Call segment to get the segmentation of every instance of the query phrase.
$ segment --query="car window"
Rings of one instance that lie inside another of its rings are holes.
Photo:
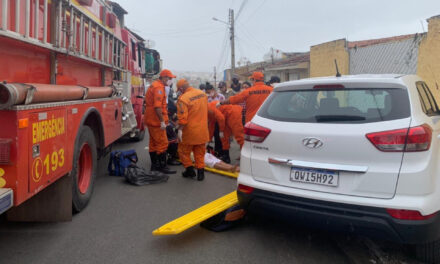
[[[328,90],[300,90],[273,92],[257,114],[259,115],[274,120],[296,122],[305,122],[312,123],[323,122],[327,123],[331,122],[336,123],[364,123],[384,121],[399,119],[409,117],[410,113],[408,94],[407,90],[403,89],[350,89]]]
[[[422,82],[417,82],[416,85],[420,100],[422,108],[422,109],[428,116],[439,115],[440,115],[440,111],[438,107],[438,105],[432,93],[426,83]]]

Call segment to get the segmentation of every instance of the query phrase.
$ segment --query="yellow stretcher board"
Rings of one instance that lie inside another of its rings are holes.
[[[225,171],[212,168],[208,167],[205,167],[205,170],[213,173],[219,174],[230,177],[234,178],[238,178],[238,173],[234,173]]]
[[[157,236],[160,235],[175,235],[180,233],[194,226],[215,215],[239,203],[238,202],[236,191],[230,193],[203,206],[183,216],[168,223],[153,231],[153,235]]]

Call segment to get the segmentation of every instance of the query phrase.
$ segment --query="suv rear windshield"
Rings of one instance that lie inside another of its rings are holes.
[[[270,119],[289,122],[326,123],[366,123],[392,120],[406,118],[410,116],[410,110],[408,94],[405,89],[395,89],[391,88],[381,89],[376,88],[370,89],[361,89],[319,90],[315,89],[311,90],[294,90],[273,92],[260,109],[257,115]]]

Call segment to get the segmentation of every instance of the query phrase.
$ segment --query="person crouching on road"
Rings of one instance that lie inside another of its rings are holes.
[[[197,169],[197,180],[202,181],[204,178],[204,168],[205,144],[209,141],[208,122],[208,104],[206,94],[202,91],[189,86],[188,82],[184,79],[182,79],[177,82],[177,89],[182,93],[177,102],[178,132],[178,138],[179,142],[178,151],[180,159],[186,170],[182,173],[182,177],[195,177],[196,175],[191,158],[191,152],[194,152],[195,165]]]
[[[173,174],[177,172],[168,169],[166,158],[167,160],[168,137],[167,139],[166,129],[168,121],[167,106],[167,98],[165,90],[165,86],[170,86],[172,82],[172,79],[176,77],[168,70],[165,69],[161,71],[159,79],[153,82],[148,89],[145,96],[146,105],[146,109],[144,117],[144,121],[148,128],[149,136],[149,151],[151,162],[151,171],[159,171],[166,174]]]
[[[272,92],[273,88],[264,84],[264,74],[261,72],[254,72],[250,78],[253,83],[254,83],[252,87],[245,90],[239,93],[220,103],[220,105],[229,104],[239,104],[245,101],[246,105],[246,110],[245,123],[250,122],[253,117],[254,117],[258,110],[265,100],[270,94]]]
[[[239,145],[241,150],[244,143],[244,129],[242,121],[242,107],[238,105],[223,105],[218,108],[225,118],[225,125],[224,134],[222,138],[221,137],[223,152],[221,158],[225,163],[231,163],[229,151],[230,147],[230,136],[233,135],[236,141]]]
[[[231,163],[229,152],[230,146],[230,136],[233,135],[239,145],[241,150],[244,143],[244,130],[242,122],[242,110],[241,106],[237,105],[224,105],[217,107],[218,101],[213,101],[208,104],[208,117],[209,123],[207,124],[212,124],[212,122],[217,122],[221,130],[221,135],[222,151],[220,157],[223,161],[227,163]],[[210,135],[212,135],[211,130],[212,125],[209,125]]]
[[[222,139],[224,135],[225,125],[225,118],[223,114],[217,109],[216,105],[219,101],[213,101],[208,103],[208,124],[209,136],[209,140],[210,142],[214,136],[214,146],[215,152],[217,156],[222,156],[223,154]]]

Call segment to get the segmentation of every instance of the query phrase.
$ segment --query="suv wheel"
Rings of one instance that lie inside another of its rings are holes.
[[[427,263],[440,263],[440,240],[435,241],[423,244],[415,245],[415,249],[416,257],[420,260]]]

